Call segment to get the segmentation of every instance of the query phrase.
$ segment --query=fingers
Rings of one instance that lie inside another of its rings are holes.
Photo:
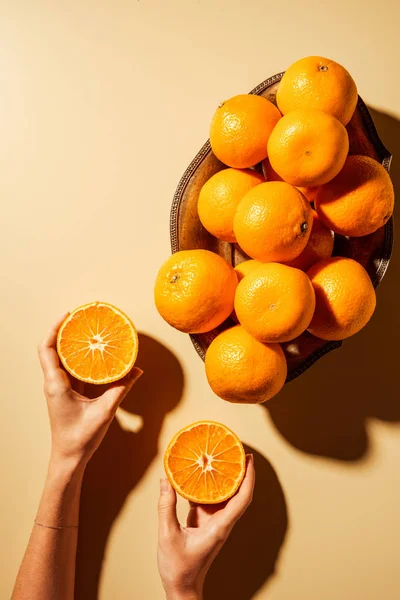
[[[115,412],[122,401],[130,391],[136,381],[142,376],[143,372],[140,368],[134,367],[127,376],[111,385],[102,396],[103,401],[106,403],[108,408],[115,413]]]
[[[187,527],[191,528],[195,528],[199,527],[199,509],[198,505],[191,502],[189,502],[190,506],[189,512],[187,518]]]
[[[70,312],[66,312],[56,321],[38,347],[39,360],[45,377],[45,379],[55,374],[55,372],[59,366],[59,358],[56,350],[57,334],[63,322],[69,313]]]
[[[85,388],[85,383],[82,381],[78,380],[74,378],[72,381],[72,386],[75,391],[82,396],[84,396]]]
[[[167,479],[165,478],[160,480],[160,493],[158,505],[159,531],[159,537],[164,538],[169,536],[179,530],[180,528],[176,512],[176,505],[177,499],[175,491]]]
[[[190,508],[187,519],[187,527],[196,528],[201,527],[208,523],[211,517],[216,513],[222,510],[227,503],[205,505],[189,502]]]
[[[254,458],[252,454],[246,456],[246,472],[242,483],[237,493],[227,503],[224,509],[213,518],[217,519],[220,523],[220,524],[230,530],[244,513],[252,500],[255,482]]]

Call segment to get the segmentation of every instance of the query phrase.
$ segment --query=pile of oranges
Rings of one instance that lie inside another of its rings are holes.
[[[227,401],[254,403],[264,402],[276,394],[284,384],[287,374],[286,360],[280,344],[294,339],[306,330],[324,340],[341,340],[358,332],[371,319],[376,303],[375,291],[368,274],[359,263],[349,258],[332,256],[335,234],[356,237],[372,234],[386,223],[393,213],[394,193],[390,177],[381,164],[367,156],[349,155],[349,140],[346,127],[356,108],[358,97],[356,85],[347,70],[336,62],[320,57],[308,57],[294,63],[283,76],[276,97],[277,106],[264,97],[249,94],[237,95],[218,106],[211,123],[210,140],[213,152],[227,167],[211,177],[202,188],[198,200],[198,214],[203,227],[218,239],[237,244],[249,258],[234,269],[225,259],[209,251],[197,249],[178,252],[170,257],[159,270],[155,286],[155,304],[162,317],[175,328],[187,333],[209,332],[231,316],[238,323],[217,335],[207,350],[205,364],[208,381],[216,394]]]

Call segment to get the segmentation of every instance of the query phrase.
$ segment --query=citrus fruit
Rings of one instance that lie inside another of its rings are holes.
[[[328,228],[342,235],[356,237],[367,235],[374,232],[385,224],[393,213],[394,205],[394,194],[393,185],[389,175],[382,165],[370,157],[357,155],[353,155],[348,157],[342,170],[333,180],[317,190],[315,204],[318,215]]]
[[[57,339],[57,351],[64,368],[75,378],[85,382],[96,384],[107,384],[122,378],[133,368],[138,352],[138,339],[137,332],[132,322],[127,315],[113,305],[101,302],[93,302],[77,308],[70,313],[60,327]]]
[[[262,170],[264,177],[266,181],[284,181],[273,169],[268,158],[266,158],[262,163]],[[310,203],[314,202],[315,194],[317,187],[307,187],[297,186],[299,190],[306,198]]]
[[[302,333],[309,325],[315,309],[315,296],[313,288],[307,275],[298,269],[277,263],[267,263],[252,272],[242,279],[237,288],[235,298],[235,309],[238,320],[249,333],[261,342],[284,342],[292,340]]]
[[[217,158],[228,166],[238,168],[247,168],[255,165],[267,156],[267,144],[271,132],[281,115],[277,107],[264,97],[250,94],[240,94],[222,103],[217,109],[213,117],[210,128],[210,141],[212,149]]]
[[[201,333],[209,331],[219,325],[229,316],[233,309],[234,295],[237,284],[237,276],[232,266],[222,257],[208,250],[196,249],[177,252],[167,259],[158,272],[155,285],[154,295],[156,307],[162,317],[171,325],[181,331],[188,333]]]
[[[315,336],[325,340],[341,340],[353,335],[362,329],[370,319],[375,309],[376,303],[375,291],[368,275],[364,268],[357,262],[350,258],[334,257],[317,263],[307,272],[310,278],[316,294],[316,310],[308,330]]]
[[[317,56],[310,56],[294,62],[284,74],[278,88],[276,99],[279,108],[283,115],[299,108],[312,108],[319,109],[335,117],[345,125],[349,122],[355,110],[358,99],[356,84],[347,70],[335,61]]]
[[[260,261],[252,259],[251,260],[247,260],[242,262],[237,265],[234,269],[237,275],[239,283],[243,278],[243,277],[250,273],[261,265],[265,264]]]
[[[176,434],[166,449],[164,456],[164,466],[166,474],[171,484],[180,495],[193,502],[204,504],[214,504],[223,502],[233,496],[238,489],[245,475],[246,464],[245,451],[238,436],[223,424],[211,421],[199,421],[184,428]]]
[[[264,181],[264,177],[260,174],[253,170],[249,169],[242,170],[238,169],[229,168],[220,171],[213,175],[203,186],[200,192],[198,200],[198,214],[201,222],[206,230],[219,239],[232,243],[237,242],[233,232],[233,219],[238,205],[243,196],[252,188]]]
[[[240,324],[221,333],[213,340],[206,353],[205,364],[207,378],[214,393],[225,400],[237,403],[261,403],[268,400],[278,393],[283,386],[287,375],[287,363],[282,349],[279,344],[266,344],[257,340],[246,331]]]
[[[284,264],[306,271],[315,263],[323,259],[331,257],[334,244],[334,233],[324,225],[314,210],[313,212],[313,221],[310,236],[306,246],[299,256]]]
[[[271,166],[283,180],[296,186],[313,187],[326,183],[335,177],[343,167],[349,150],[349,139],[346,129],[336,118],[317,109],[297,109],[282,117],[274,129],[268,141],[268,155]]]
[[[239,204],[234,219],[234,230],[237,241],[244,252],[253,258],[262,261],[284,261],[291,260],[300,254],[307,243],[310,234],[312,222],[312,210],[305,198],[296,188],[285,182],[265,182],[255,187],[246,194]]]

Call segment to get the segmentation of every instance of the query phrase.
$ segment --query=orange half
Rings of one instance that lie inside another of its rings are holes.
[[[61,361],[66,370],[76,378],[87,383],[100,384],[106,384],[121,379],[133,368],[138,352],[138,338],[136,330],[130,318],[113,305],[101,302],[95,302],[79,307],[70,313],[63,323],[58,333],[57,344],[57,350]]]
[[[246,461],[244,448],[239,438],[225,425],[211,421],[200,421],[187,426],[176,434],[167,448],[164,457],[164,465],[167,476],[171,484],[178,493],[185,498],[194,502],[204,504],[215,504],[225,501],[235,494],[244,478]]]

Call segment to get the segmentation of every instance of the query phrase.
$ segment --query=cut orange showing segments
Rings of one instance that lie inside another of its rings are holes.
[[[225,425],[211,421],[200,421],[187,426],[176,434],[170,443],[164,455],[164,465],[167,476],[171,484],[178,493],[185,498],[194,502],[204,504],[214,504],[222,502],[233,496],[238,489],[245,475],[245,451],[239,438]]]
[[[84,382],[96,384],[106,384],[121,379],[131,370],[136,360],[138,349],[138,338],[136,330],[130,318],[113,305],[101,302],[95,302],[79,307],[70,313],[63,323],[58,333],[57,346],[58,355],[65,369],[74,377]]]

